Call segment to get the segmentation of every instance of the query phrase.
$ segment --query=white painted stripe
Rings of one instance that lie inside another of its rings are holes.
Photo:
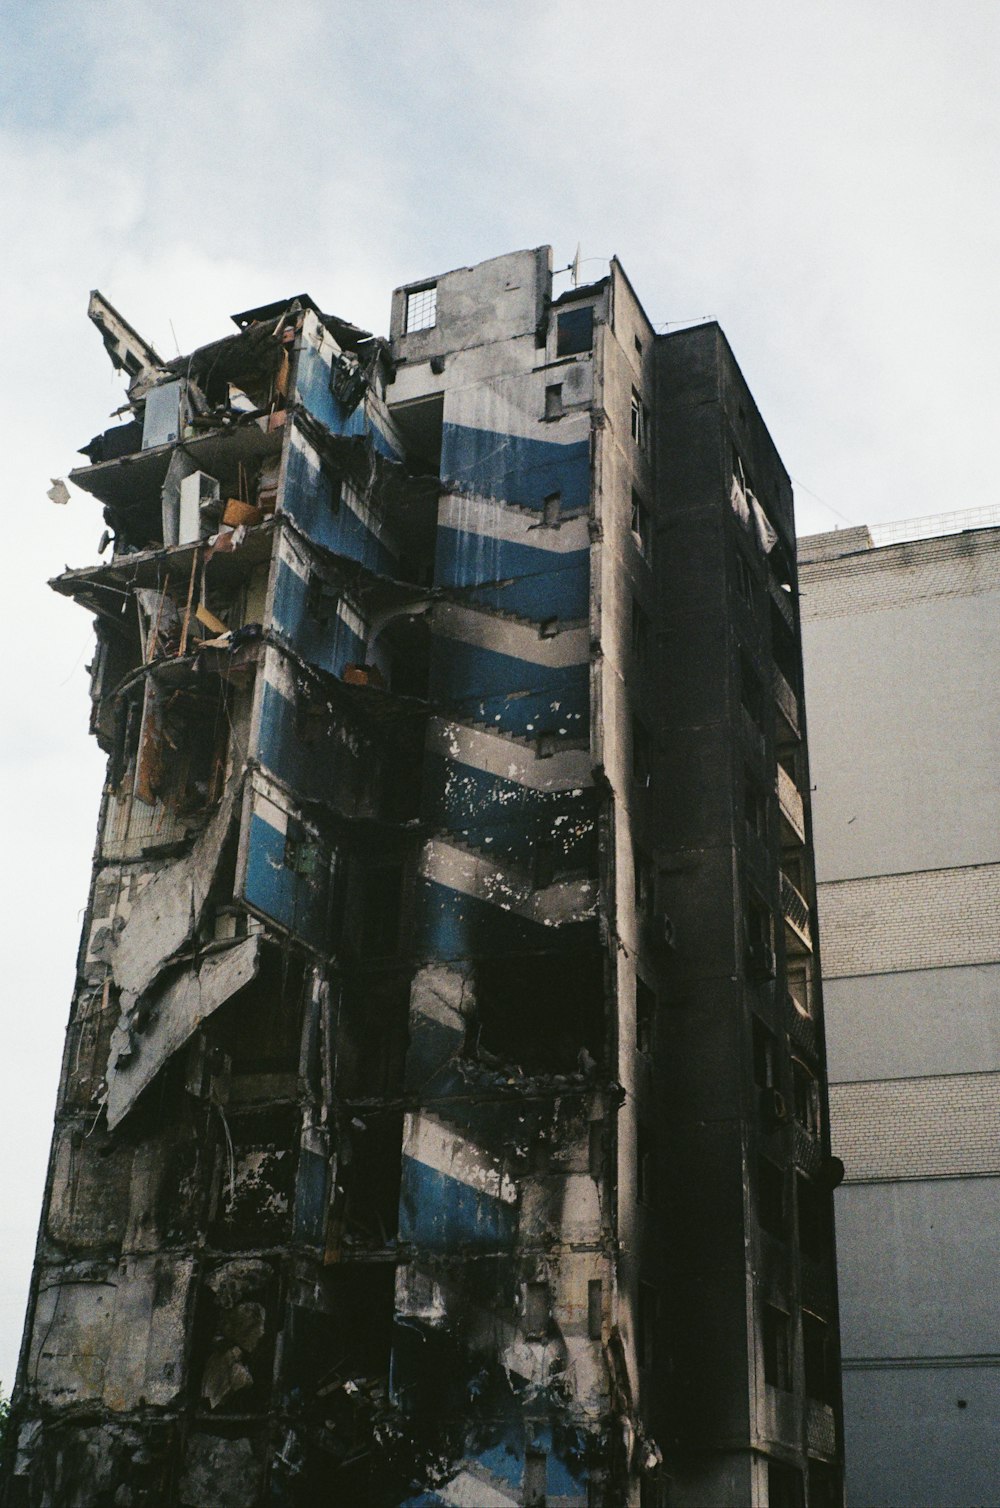
[[[407,1114],[404,1120],[402,1151],[404,1155],[477,1191],[509,1204],[517,1201],[517,1186],[500,1159],[478,1147],[451,1126],[431,1115],[424,1109]]]
[[[428,722],[426,746],[429,751],[533,790],[542,791],[581,790],[592,785],[592,756],[588,749],[558,749],[549,757],[538,759],[533,751],[514,741],[481,729],[433,717]],[[558,703],[552,703],[552,711],[559,711]]]
[[[282,834],[287,834],[288,814],[258,791],[254,791],[253,814]]]
[[[461,1471],[450,1483],[436,1489],[436,1495],[447,1508],[517,1508],[520,1499],[498,1489],[470,1471]]]
[[[309,557],[290,534],[282,534],[279,558],[301,581],[308,582],[311,566]],[[342,595],[338,595],[336,607],[338,616],[354,634],[364,641],[369,633],[366,622],[350,605]]]
[[[425,965],[415,975],[411,989],[410,1010],[417,1013],[457,1033],[465,1034],[465,1019],[461,1009],[467,982],[464,973],[446,965],[434,963]]]
[[[427,879],[545,926],[557,926],[586,919],[596,910],[596,887],[592,880],[570,880],[558,882],[542,890],[533,889],[526,881],[513,879],[480,854],[451,846],[438,839],[432,839],[424,846],[419,863],[419,873]]]
[[[432,631],[436,634],[546,667],[559,668],[584,664],[589,660],[589,639],[587,626],[564,629],[550,637],[541,637],[536,627],[505,619],[474,608],[455,603],[439,602],[431,609]]]
[[[557,527],[545,527],[538,511],[528,512],[513,508],[503,501],[473,495],[449,494],[442,497],[439,504],[438,525],[464,533],[522,545],[556,554],[563,554],[589,549],[588,521],[585,515],[566,520]]]

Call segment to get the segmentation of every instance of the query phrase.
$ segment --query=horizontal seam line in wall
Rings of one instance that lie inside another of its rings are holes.
[[[824,983],[839,979],[859,979],[884,977],[897,974],[920,973],[929,973],[945,969],[969,968],[974,969],[997,967],[1000,963],[1000,955],[996,959],[934,963],[928,963],[896,969],[869,970],[856,973],[835,974],[823,968],[822,975]],[[831,930],[829,922],[825,925],[827,931]],[[831,946],[828,941],[827,948]]]
[[[866,1356],[852,1357],[844,1356],[841,1363],[844,1370],[878,1370],[946,1368],[994,1368],[1000,1366],[1000,1353],[969,1354],[895,1357],[870,1357]]]
[[[920,1082],[930,1079],[940,1079],[947,1078],[960,1079],[972,1077],[989,1077],[1000,1076],[1000,1064],[994,1069],[974,1069],[923,1074],[905,1075],[888,1075],[864,1079],[842,1080],[829,1078],[829,1088],[845,1086],[853,1084],[897,1083]]]
[[[952,1181],[963,1181],[971,1179],[1000,1179],[1000,1165],[995,1170],[973,1171],[959,1171],[944,1173],[926,1173],[874,1175],[867,1177],[845,1177],[841,1187],[865,1185],[876,1185],[904,1183]]]
[[[1000,868],[1000,860],[994,859],[970,864],[933,866],[928,868],[920,868],[909,871],[894,871],[876,874],[861,874],[834,880],[817,880],[818,888],[847,884],[853,884],[871,880],[883,880],[928,874],[964,871],[968,870]]]

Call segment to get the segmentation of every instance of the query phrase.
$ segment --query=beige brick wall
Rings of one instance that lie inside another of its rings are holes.
[[[869,877],[824,883],[817,888],[824,978],[834,978],[1000,961],[1000,863]]]
[[[954,1177],[965,1175],[1000,1174],[1000,1072],[835,1084],[830,1086],[830,1109],[833,1152],[845,1163],[845,1182]]]
[[[1000,529],[888,546],[828,560],[800,565],[801,615],[803,620],[872,614],[937,597],[964,597],[1000,592]]]

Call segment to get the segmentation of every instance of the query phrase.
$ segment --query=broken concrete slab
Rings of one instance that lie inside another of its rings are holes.
[[[209,953],[171,982],[157,999],[143,1003],[144,1024],[140,1027],[138,1009],[126,1010],[113,1033],[107,1071],[107,1118],[109,1129],[114,1129],[167,1061],[190,1039],[203,1021],[258,975],[260,959],[260,938],[253,935],[220,952]]]

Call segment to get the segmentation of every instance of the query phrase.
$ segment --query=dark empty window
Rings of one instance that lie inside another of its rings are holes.
[[[751,569],[742,554],[736,554],[736,579],[739,595],[748,606],[753,606],[754,596]]]
[[[765,1381],[773,1386],[786,1390],[791,1389],[791,1353],[790,1346],[791,1332],[789,1314],[766,1302],[762,1307],[762,1338]]]
[[[640,922],[648,922],[653,914],[655,898],[655,874],[652,860],[636,848],[633,853],[634,875],[634,894],[636,911]]]
[[[636,1345],[638,1365],[643,1369],[649,1369],[654,1365],[657,1300],[657,1294],[654,1286],[641,1281],[638,1286],[636,1337]]]
[[[786,1234],[785,1177],[783,1170],[766,1157],[760,1156],[757,1160],[757,1213],[760,1226],[774,1236],[784,1238]]]
[[[767,1471],[769,1508],[804,1508],[803,1484],[801,1474],[797,1469],[785,1463],[771,1460],[768,1464]]]
[[[632,438],[640,449],[646,449],[648,435],[648,411],[639,394],[638,390],[633,387],[631,395],[630,422]]]
[[[653,1196],[654,1174],[654,1136],[650,1127],[641,1122],[637,1124],[636,1195],[638,1202],[645,1204],[650,1203]]]
[[[336,620],[339,594],[335,586],[325,580],[321,573],[310,571],[307,584],[306,601],[306,610],[309,617],[321,624],[326,624]]]
[[[545,387],[545,411],[544,416],[546,420],[554,420],[560,418],[563,413],[563,389],[562,384],[552,384]]]
[[[816,1136],[820,1130],[820,1110],[819,1087],[815,1074],[803,1063],[797,1059],[792,1059],[795,1120],[806,1130]]]
[[[637,491],[633,487],[631,497],[631,531],[638,547],[643,555],[648,557],[651,551],[651,527],[649,509]]]
[[[561,493],[557,491],[546,495],[543,501],[543,517],[546,527],[555,527],[559,524],[561,515]]]
[[[652,770],[652,741],[648,730],[638,718],[632,718],[632,774],[637,783],[647,787],[651,784]]]
[[[525,1457],[524,1492],[524,1503],[530,1508],[542,1508],[546,1498],[547,1482],[547,1458],[544,1452],[528,1450]]]
[[[828,1325],[821,1319],[807,1311],[802,1312],[804,1379],[807,1396],[820,1402],[829,1402],[831,1397],[832,1370],[831,1365],[831,1349]]]
[[[638,1051],[644,1054],[652,1054],[654,1046],[656,996],[654,992],[643,980],[636,978],[636,1046]]]
[[[745,820],[752,833],[765,838],[767,829],[767,798],[749,770],[744,769],[744,802]]]
[[[508,955],[481,959],[476,966],[475,991],[479,1048],[526,1073],[571,1073],[579,1071],[584,1051],[589,1058],[600,1062],[603,1051],[604,1019],[604,981],[601,955],[583,951],[569,958],[554,954]]]
[[[402,864],[395,864],[367,871],[364,880],[363,913],[363,951],[371,956],[383,956],[395,953],[398,947],[401,916]]]
[[[631,626],[631,645],[633,657],[641,664],[645,664],[648,656],[649,640],[649,617],[634,597],[632,603]]]
[[[588,1337],[593,1340],[601,1340],[603,1332],[603,1287],[601,1279],[593,1279],[588,1282]]]
[[[796,1178],[798,1217],[798,1239],[800,1249],[803,1255],[813,1260],[820,1260],[829,1250],[830,1217],[830,1202],[828,1193],[800,1173]]]
[[[745,959],[748,976],[753,979],[773,978],[775,973],[775,959],[773,943],[773,922],[771,912],[760,899],[752,894],[746,898],[744,909],[744,921],[746,945]]]
[[[530,1337],[543,1337],[547,1334],[550,1314],[550,1296],[549,1285],[545,1282],[528,1282],[525,1286],[524,1313],[525,1333]]]
[[[817,1460],[810,1459],[807,1466],[809,1508],[841,1508],[843,1500],[839,1470],[835,1465]]]
[[[565,310],[557,316],[557,357],[562,357],[590,352],[593,346],[594,313],[593,306]]]
[[[436,283],[408,290],[406,294],[405,323],[404,334],[434,327],[436,323],[437,291]]]
[[[755,1014],[752,1018],[752,1042],[754,1081],[759,1088],[772,1088],[775,1083],[775,1054],[776,1042],[773,1034]]]

